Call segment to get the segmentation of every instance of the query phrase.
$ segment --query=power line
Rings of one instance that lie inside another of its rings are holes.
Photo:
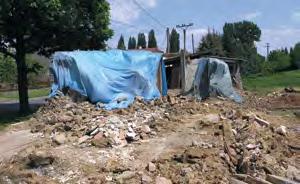
[[[193,26],[194,24],[193,23],[189,23],[189,24],[176,25],[176,28],[180,28],[183,29],[184,39],[184,54],[186,51],[186,31],[188,28]]]
[[[160,21],[156,18],[147,10],[140,4],[135,0],[132,0],[138,7],[139,8],[143,11],[153,20],[158,24],[163,27],[166,28],[168,27],[165,25]]]
[[[115,7],[118,9],[122,9],[126,11],[126,15],[132,14],[132,11],[127,8],[126,6],[120,6],[120,2],[117,1],[119,0],[111,0],[111,5],[117,6]],[[139,29],[139,28],[131,24],[125,23],[121,21],[115,20],[113,20],[114,22],[120,24],[130,27],[134,28]],[[147,25],[151,25],[153,27],[149,22]],[[145,31],[146,29],[145,30],[141,30],[141,31]],[[122,1],[124,0],[120,0]]]

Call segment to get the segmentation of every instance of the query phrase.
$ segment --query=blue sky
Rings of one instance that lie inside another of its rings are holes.
[[[202,36],[206,34],[208,29],[215,29],[222,33],[222,28],[225,22],[234,22],[244,20],[254,21],[262,30],[262,34],[261,41],[257,43],[258,51],[265,56],[266,52],[265,43],[271,43],[271,49],[275,49],[283,47],[292,47],[296,42],[300,42],[300,0],[135,0],[141,5],[163,24],[163,26],[153,20],[131,0],[107,0],[111,5],[111,14],[112,22],[111,26],[115,32],[114,36],[108,43],[110,47],[115,48],[118,40],[122,33],[125,37],[125,41],[128,41],[129,36],[136,36],[139,32],[143,32],[147,33],[150,29],[154,28],[160,49],[164,49],[166,46],[165,26],[172,28],[178,24],[194,22],[194,26],[188,30],[187,45],[191,52],[191,34],[194,34],[196,44],[197,46]]]

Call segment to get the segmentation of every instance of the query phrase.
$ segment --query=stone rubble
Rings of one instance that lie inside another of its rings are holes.
[[[48,100],[47,104],[36,113],[34,117],[38,123],[32,126],[32,132],[42,132],[47,137],[51,137],[54,144],[59,145],[70,143],[81,145],[87,145],[91,144],[97,147],[114,146],[124,146],[128,143],[152,137],[156,135],[155,129],[150,128],[153,122],[167,117],[168,115],[166,107],[178,102],[174,97],[163,98],[150,102],[145,102],[141,97],[137,97],[135,103],[128,109],[115,110],[111,112],[96,108],[91,104],[87,102],[79,103],[73,103],[69,97],[60,96]]]
[[[204,181],[208,183],[268,183],[268,178],[299,181],[299,170],[290,159],[294,157],[299,145],[289,146],[293,142],[288,139],[294,132],[288,124],[273,124],[272,118],[265,113],[231,103],[225,100],[199,102],[195,99],[188,97],[181,97],[169,96],[146,103],[141,97],[137,97],[134,103],[127,109],[108,111],[103,110],[88,102],[74,103],[67,97],[57,97],[51,100],[35,114],[31,129],[35,133],[40,133],[52,149],[64,149],[69,146],[76,150],[80,150],[84,159],[76,163],[84,167],[83,161],[96,165],[96,175],[102,175],[105,180],[98,181],[96,176],[94,181],[101,183],[155,183],[160,184],[181,183],[200,183]],[[35,153],[28,156],[32,167],[42,168],[47,167],[51,168],[55,158],[44,153]],[[147,152],[142,154],[139,150],[131,153],[137,147],[147,149],[148,145],[152,145]],[[72,169],[71,175],[83,176],[79,171]],[[159,157],[148,159],[148,154],[159,155]],[[169,142],[165,141],[166,137],[177,138]],[[89,152],[96,152],[96,157],[90,157]],[[131,162],[141,166],[137,169],[132,166]],[[66,177],[58,181],[71,181]],[[140,153],[145,160],[139,160]],[[164,141],[169,145],[160,145]],[[170,147],[171,151],[163,152]],[[181,143],[176,146],[177,141]],[[177,136],[172,136],[173,132]]]

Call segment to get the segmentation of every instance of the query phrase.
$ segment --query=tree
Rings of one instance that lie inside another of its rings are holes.
[[[261,31],[257,25],[251,22],[247,21],[241,21],[243,22],[230,23],[226,23],[223,28],[223,45],[224,49],[226,52],[227,56],[236,57],[240,57],[247,58],[248,55],[249,57],[249,50],[255,48],[255,41],[260,41]]]
[[[298,42],[292,50],[291,48],[291,54],[290,52],[292,61],[293,66],[299,69],[300,69],[300,41],[299,44]]]
[[[128,42],[128,47],[127,45],[128,49],[132,49],[132,37],[130,35]]]
[[[28,82],[27,73],[32,69],[27,66],[25,56],[29,53],[36,53],[47,56],[58,50],[64,50],[68,51],[76,49],[100,49],[106,46],[105,42],[113,35],[113,31],[109,27],[109,3],[104,0],[92,0],[88,1],[80,0],[18,0],[0,0],[0,50],[4,55],[12,58],[16,61],[18,78],[17,78],[19,95],[20,111],[25,112],[29,111],[28,96]]]
[[[148,48],[157,48],[157,43],[154,30],[153,29],[149,32],[148,39]]]
[[[126,50],[126,48],[123,35],[121,35],[119,41],[118,40],[118,44],[117,48],[121,50]]]
[[[175,29],[172,29],[170,37],[170,52],[173,53],[178,53],[180,49],[180,36]]]
[[[243,22],[230,23],[226,23],[223,28],[223,45],[225,52],[226,56],[231,57],[243,58],[247,60],[247,62],[243,62],[241,65],[243,75],[255,70],[254,69],[250,67],[254,65],[248,62],[256,62],[258,61],[253,61],[253,59],[258,58],[257,55],[257,49],[254,43],[260,40],[261,32],[260,28],[255,24],[251,22],[247,21],[241,21]]]
[[[144,33],[139,33],[138,35],[137,48],[140,48],[145,49],[147,44],[146,42],[146,38]]]
[[[128,49],[136,49],[136,39],[134,37],[130,37],[128,43]]]
[[[222,42],[222,35],[213,30],[213,32],[211,32],[209,31],[207,35],[203,36],[200,43],[199,42],[198,52],[202,52],[206,53],[210,55],[220,56],[224,56],[224,52]]]

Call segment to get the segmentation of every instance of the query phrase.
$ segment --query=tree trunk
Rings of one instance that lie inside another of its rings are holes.
[[[28,85],[27,72],[27,68],[25,58],[26,54],[24,46],[24,42],[23,38],[17,38],[16,57],[17,68],[18,78],[18,82],[19,102],[19,109],[20,113],[27,113],[30,111],[28,97]]]

